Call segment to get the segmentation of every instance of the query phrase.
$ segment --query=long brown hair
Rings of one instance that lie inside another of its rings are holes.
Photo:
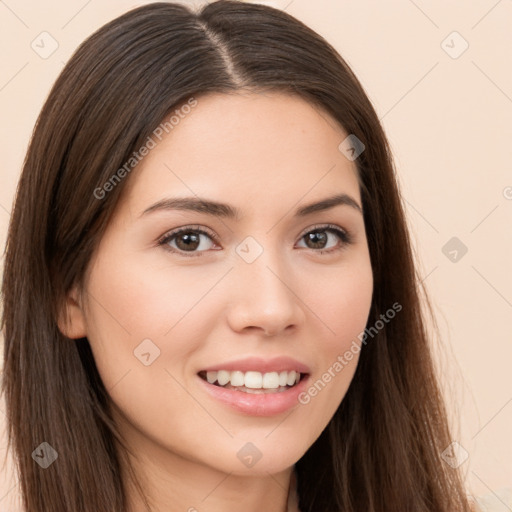
[[[81,285],[88,264],[129,177],[119,181],[103,198],[96,193],[130,158],[171,111],[188,100],[211,92],[230,93],[238,90],[279,91],[300,96],[332,116],[347,133],[355,135],[366,148],[356,160],[374,280],[374,290],[368,325],[374,325],[391,304],[399,303],[404,309],[362,348],[355,376],[340,406],[322,434],[297,463],[299,505],[302,512],[470,511],[461,475],[442,460],[441,454],[451,442],[446,412],[429,347],[422,296],[388,142],[376,114],[359,81],[339,54],[320,36],[287,13],[262,5],[220,0],[196,12],[175,3],[155,3],[132,10],[99,29],[80,46],[60,74],[37,120],[20,179],[8,234],[2,290],[4,305],[2,321],[5,338],[2,390],[6,397],[9,449],[13,448],[26,512],[123,512],[127,507],[122,469],[127,450],[111,416],[111,400],[98,374],[87,339],[70,340],[59,331],[57,323],[66,295],[75,284]],[[43,470],[33,459],[33,451],[45,441],[58,453],[58,462]]]

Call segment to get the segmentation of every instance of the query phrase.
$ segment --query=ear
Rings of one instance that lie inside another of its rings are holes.
[[[75,339],[86,337],[87,334],[85,316],[83,311],[83,307],[77,287],[75,286],[69,293],[60,314],[58,321],[59,330],[68,338]]]

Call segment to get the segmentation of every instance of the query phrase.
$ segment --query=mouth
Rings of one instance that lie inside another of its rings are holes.
[[[307,378],[308,374],[294,370],[277,372],[268,372],[264,373],[255,371],[250,371],[244,372],[237,370],[233,371],[225,370],[219,370],[217,371],[201,371],[197,374],[200,378],[212,385],[222,388],[250,394],[272,394],[284,392],[295,387],[302,381]]]

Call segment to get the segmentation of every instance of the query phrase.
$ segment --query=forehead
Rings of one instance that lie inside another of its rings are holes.
[[[305,194],[309,200],[337,192],[345,192],[360,200],[356,164],[345,157],[338,147],[348,134],[329,115],[297,96],[280,93],[267,93],[212,94],[198,97],[196,105],[174,117],[173,127],[162,135],[160,140],[154,137],[156,144],[131,173],[123,201],[128,202],[133,213],[142,212],[149,202],[161,199],[164,195],[183,196],[197,195],[237,203],[242,210],[255,204],[275,206],[284,201],[295,205]]]

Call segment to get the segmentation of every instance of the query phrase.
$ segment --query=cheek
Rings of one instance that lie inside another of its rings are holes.
[[[314,340],[314,344],[309,349],[317,354],[319,365],[305,392],[299,399],[300,403],[314,413],[318,420],[315,426],[327,424],[343,399],[350,385],[358,364],[361,347],[361,338],[366,326],[371,306],[373,290],[373,279],[370,259],[360,258],[358,264],[339,268],[339,272],[333,273],[332,268],[324,274],[317,273],[314,282],[305,293],[304,301],[311,310],[311,318],[318,318],[316,324],[321,330],[321,335],[310,337]]]
[[[333,353],[346,348],[365,328],[371,306],[373,290],[373,276],[369,258],[361,257],[356,264],[349,264],[341,266],[335,270],[331,268],[315,274],[313,284],[309,281],[304,280],[302,284],[304,300],[311,312],[313,318],[317,318],[324,334],[321,338],[323,343],[322,347],[325,354]]]
[[[201,421],[194,422],[197,432],[175,411],[181,411],[185,415],[198,419],[205,414],[183,386],[189,368],[187,361],[205,338],[205,333],[199,333],[199,326],[191,323],[194,313],[193,306],[218,277],[201,280],[190,280],[186,272],[175,272],[149,265],[143,265],[134,258],[130,260],[126,258],[116,266],[105,260],[94,265],[88,285],[89,297],[87,312],[88,337],[97,368],[105,387],[124,418],[147,434],[157,433],[167,440],[172,430],[176,439],[187,439],[187,445],[196,437],[201,439]]]
[[[89,297],[87,312],[88,337],[98,370],[107,389],[113,387],[129,372],[128,382],[138,381],[139,391],[152,382],[164,380],[170,376],[164,371],[168,369],[182,382],[189,369],[188,362],[195,351],[202,346],[215,321],[220,317],[214,308],[220,304],[209,301],[208,291],[213,288],[223,274],[223,269],[215,270],[194,266],[171,269],[160,261],[143,260],[124,251],[124,257],[119,253],[106,256],[94,263],[87,286]],[[154,398],[154,389],[147,389]]]
[[[106,333],[113,339],[125,339],[129,337],[132,343],[148,338],[160,338],[170,336],[173,330],[189,315],[200,300],[219,279],[219,272],[213,272],[209,269],[201,269],[190,266],[174,269],[162,265],[161,259],[156,265],[151,259],[138,258],[136,254],[128,255],[115,254],[96,263],[92,270],[88,288],[90,295],[90,320],[88,324],[97,334]]]

